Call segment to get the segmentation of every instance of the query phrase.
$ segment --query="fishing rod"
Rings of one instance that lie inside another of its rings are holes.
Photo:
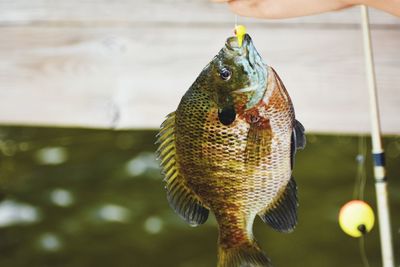
[[[381,248],[383,267],[394,267],[393,245],[392,242],[390,216],[389,210],[387,182],[384,151],[382,145],[381,134],[381,130],[377,97],[377,89],[371,40],[371,36],[369,24],[369,18],[368,9],[365,5],[361,5],[361,17],[362,31],[364,46],[364,52],[366,68],[366,73],[368,88],[370,113],[371,129],[372,155],[373,157],[375,184],[377,203]]]

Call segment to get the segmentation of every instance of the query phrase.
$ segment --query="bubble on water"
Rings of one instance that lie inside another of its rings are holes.
[[[363,164],[365,160],[365,159],[364,155],[360,154],[359,153],[356,157],[356,161],[360,164]]]
[[[152,217],[147,218],[144,224],[144,227],[147,232],[151,234],[155,234],[160,233],[163,227],[163,222],[160,218],[156,216],[152,216]]]
[[[40,245],[43,249],[51,252],[58,251],[62,246],[60,238],[56,235],[51,233],[45,233],[40,237],[39,242]]]
[[[35,158],[39,164],[48,165],[56,165],[64,163],[67,159],[68,157],[68,153],[66,149],[61,147],[47,147],[41,149],[36,152],[35,157]]]
[[[138,176],[146,172],[147,170],[152,169],[156,169],[158,168],[158,164],[155,157],[154,153],[146,152],[140,154],[126,163],[126,172],[132,176]]]
[[[50,198],[52,202],[56,205],[63,207],[67,207],[73,204],[74,200],[74,198],[71,192],[67,190],[63,189],[54,189],[50,194]]]
[[[18,144],[18,147],[20,151],[28,151],[30,148],[30,144],[27,142],[22,142]]]
[[[315,135],[311,134],[306,136],[307,139],[307,143],[316,143],[318,141],[318,137]]]
[[[0,144],[0,149],[3,155],[8,156],[14,156],[18,148],[16,143],[12,140],[8,140],[4,141],[1,141]]]
[[[113,204],[107,204],[103,206],[98,210],[98,214],[101,219],[105,221],[114,222],[125,222],[129,221],[130,213],[130,211],[126,208],[125,207]]]
[[[5,227],[14,225],[19,224],[29,224],[37,222],[40,220],[40,215],[38,209],[28,204],[20,203],[11,200],[7,200],[0,203],[0,227]]]

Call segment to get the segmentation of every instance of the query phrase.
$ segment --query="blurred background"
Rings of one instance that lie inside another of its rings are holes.
[[[206,267],[216,265],[217,226],[213,217],[203,226],[191,229],[168,206],[158,165],[154,158],[156,129],[166,114],[175,109],[181,97],[203,68],[219,50],[232,32],[234,17],[225,6],[202,0],[165,0],[161,1],[115,0],[68,1],[54,0],[0,0],[0,266],[22,267],[51,266],[150,266]],[[245,24],[264,60],[277,70],[292,97],[298,118],[306,126],[308,142],[306,149],[298,153],[294,175],[298,183],[300,204],[299,225],[293,234],[276,233],[257,219],[255,223],[255,235],[276,266],[362,266],[357,240],[347,237],[338,226],[337,215],[341,206],[352,198],[357,169],[360,136],[367,136],[367,151],[370,151],[368,104],[358,7],[346,10],[307,17],[274,21],[239,18],[239,23]],[[371,24],[388,171],[390,200],[395,254],[399,263],[400,239],[400,119],[399,69],[400,19],[371,9]],[[366,252],[372,266],[381,266],[378,226],[366,238]],[[365,197],[376,211],[370,155],[366,159],[367,181]]]

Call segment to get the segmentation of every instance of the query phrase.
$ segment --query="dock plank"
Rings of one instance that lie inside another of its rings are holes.
[[[175,109],[181,97],[203,68],[219,50],[230,32],[230,25],[208,26],[198,26],[195,30],[189,25],[172,28],[167,25],[161,24],[147,27],[51,27],[21,26],[3,27],[0,39],[0,123],[107,128],[155,128],[160,124],[164,115]],[[367,132],[369,128],[368,105],[360,30],[354,27],[293,29],[289,27],[271,27],[257,24],[249,29],[256,46],[267,63],[276,68],[293,99],[298,117],[311,132]],[[398,52],[400,41],[400,31],[393,28],[376,28],[373,34],[383,129],[385,133],[400,133],[400,96],[398,87],[400,63]]]

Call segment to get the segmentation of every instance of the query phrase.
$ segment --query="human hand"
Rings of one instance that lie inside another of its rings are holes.
[[[229,4],[231,10],[235,13],[242,16],[271,19],[276,19],[296,17],[316,14],[331,11],[337,10],[359,4],[364,4],[376,8],[381,9],[394,15],[400,16],[400,1],[396,0],[211,0],[214,2],[225,2]]]

